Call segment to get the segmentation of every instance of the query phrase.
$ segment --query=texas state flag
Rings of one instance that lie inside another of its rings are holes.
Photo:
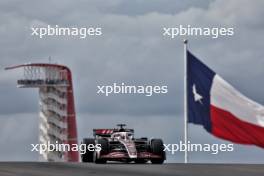
[[[187,103],[188,109],[187,114],[189,123],[200,124],[210,133],[220,138],[241,144],[252,144],[264,148],[264,106],[253,101],[243,95],[198,59],[191,53],[187,50]]]

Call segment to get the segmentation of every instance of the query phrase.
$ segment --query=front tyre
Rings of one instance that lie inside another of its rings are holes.
[[[95,151],[93,157],[93,159],[94,163],[100,164],[104,164],[108,161],[105,159],[101,158],[101,155],[104,155],[109,153],[109,145],[107,139],[99,139],[96,141],[98,142],[96,143],[101,145],[101,150],[98,152]]]
[[[154,164],[163,164],[163,163],[165,159],[165,155],[163,141],[160,139],[152,139],[151,142],[151,147],[150,145],[151,151],[152,153],[156,155],[158,155],[162,158],[155,158],[151,159],[151,163]]]
[[[106,160],[99,157],[97,152],[94,152],[93,158],[93,162],[97,164],[105,164],[106,162]]]
[[[83,154],[81,154],[82,163],[83,162],[93,162],[93,155],[94,151],[88,151],[88,145],[95,145],[95,140],[92,138],[85,138],[84,140],[83,138],[83,143],[81,144],[85,144],[87,149],[85,153]]]

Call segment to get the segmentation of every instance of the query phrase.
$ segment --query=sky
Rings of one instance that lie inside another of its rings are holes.
[[[263,48],[264,30],[264,0],[232,0],[228,1],[220,0],[154,0],[150,1],[136,0],[116,0],[106,1],[98,0],[56,1],[48,0],[44,3],[39,1],[1,0],[0,5],[0,90],[1,94],[0,105],[0,161],[36,161],[40,158],[37,153],[30,152],[30,143],[38,144],[38,89],[17,89],[16,80],[22,76],[21,71],[7,71],[3,69],[7,66],[31,62],[48,62],[51,56],[52,62],[66,65],[71,68],[73,75],[75,102],[77,117],[79,142],[83,137],[92,136],[92,128],[112,128],[116,124],[122,122],[135,129],[136,136],[159,137],[163,139],[165,143],[178,143],[183,137],[183,37],[177,37],[173,40],[163,36],[163,27],[174,27],[180,25],[191,25],[195,27],[234,27],[234,36],[223,36],[216,39],[209,37],[188,37],[190,50],[200,59],[245,95],[264,105],[264,52]],[[215,163],[263,163],[264,150],[253,146],[234,145],[234,152],[222,152],[216,155],[200,152],[190,153],[190,162]],[[42,39],[31,36],[31,26],[49,25],[68,27],[101,27],[103,32],[102,36],[80,39],[68,37],[49,37]],[[168,93],[149,97],[138,95],[112,95],[107,97],[96,94],[97,85],[111,85],[115,82],[120,83],[124,82],[129,85],[168,85]],[[195,143],[223,143],[228,144],[228,142],[214,137],[207,133],[202,127],[190,124],[189,129],[190,140]],[[174,155],[168,154],[168,162],[183,162],[183,153],[179,152]]]

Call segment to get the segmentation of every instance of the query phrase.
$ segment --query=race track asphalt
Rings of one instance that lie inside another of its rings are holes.
[[[264,165],[256,165],[226,164],[165,164],[161,165],[143,164],[118,164],[114,163],[110,164],[97,164],[75,163],[65,163],[31,162],[0,162],[0,176],[96,176],[94,175],[101,176],[153,176],[230,176],[264,176]]]

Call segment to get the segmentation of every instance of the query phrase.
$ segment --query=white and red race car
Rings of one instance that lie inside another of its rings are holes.
[[[83,162],[105,163],[108,161],[117,161],[129,163],[131,162],[140,163],[146,163],[149,161],[154,164],[162,164],[166,158],[166,155],[164,151],[163,141],[160,139],[152,139],[148,140],[147,138],[142,138],[134,139],[134,129],[124,129],[125,124],[118,124],[119,129],[93,129],[94,134],[94,138],[87,138],[83,139],[83,143],[87,145],[92,144],[94,145],[99,144],[101,145],[101,150],[95,151],[88,151],[84,154],[81,155],[82,161]]]

